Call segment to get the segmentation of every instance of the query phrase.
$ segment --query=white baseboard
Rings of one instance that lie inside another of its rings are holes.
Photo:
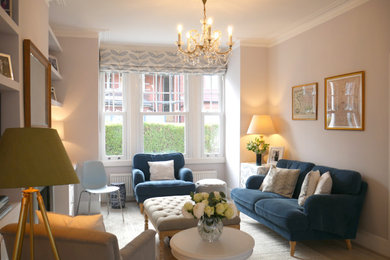
[[[390,240],[372,234],[368,232],[363,231],[359,231],[357,234],[357,238],[353,241],[363,247],[367,248],[377,253],[385,256],[390,257]]]

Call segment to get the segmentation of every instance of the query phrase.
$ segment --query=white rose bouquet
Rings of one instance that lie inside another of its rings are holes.
[[[232,203],[226,201],[226,195],[222,192],[211,192],[209,193],[204,192],[200,193],[190,193],[192,201],[189,201],[185,203],[182,209],[182,213],[184,217],[189,218],[194,218],[198,219],[205,218],[211,219],[216,218],[222,219],[224,218],[231,219],[237,216],[237,211],[236,206]]]

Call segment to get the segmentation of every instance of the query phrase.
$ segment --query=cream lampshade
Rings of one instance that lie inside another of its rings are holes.
[[[12,259],[20,259],[21,251],[23,245],[24,231],[27,220],[27,214],[29,214],[30,219],[34,219],[33,214],[33,193],[37,195],[38,204],[42,213],[43,221],[47,231],[55,259],[59,259],[58,253],[55,244],[50,228],[42,197],[39,191],[33,187],[43,186],[62,185],[79,183],[79,180],[75,172],[59,136],[55,129],[45,128],[7,128],[0,140],[0,188],[26,188],[23,192],[23,196],[21,204],[21,208]],[[34,255],[33,236],[33,221],[30,221],[30,254],[32,260]]]
[[[247,134],[258,134],[262,135],[267,134],[271,134],[275,133],[275,131],[273,123],[271,117],[268,115],[253,115],[251,122],[247,131]]]

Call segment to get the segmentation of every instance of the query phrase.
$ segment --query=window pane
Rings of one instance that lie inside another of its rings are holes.
[[[112,112],[122,112],[123,110],[123,93],[122,78],[122,74],[120,73],[106,73],[105,76],[105,82],[104,97],[105,111],[107,112],[111,111]]]
[[[204,118],[204,153],[207,154],[219,154],[220,152],[220,116],[216,115],[205,115]]]
[[[142,112],[184,112],[185,108],[184,75],[145,75],[143,90],[143,101]]]
[[[106,115],[105,118],[105,151],[107,156],[119,155],[123,155],[123,140],[122,142],[123,134],[123,116],[121,115]]]
[[[174,152],[178,152],[185,153],[185,116],[173,115],[168,116],[164,115],[148,115],[144,117],[144,153],[157,153]]]
[[[203,76],[203,106],[202,110],[205,112],[219,112],[220,110],[220,102],[221,80],[221,76]]]

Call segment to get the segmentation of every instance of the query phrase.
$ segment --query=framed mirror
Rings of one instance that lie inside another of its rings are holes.
[[[51,128],[51,93],[50,89],[51,81],[51,66],[48,60],[28,38],[23,41],[23,59],[24,81],[24,119],[25,127],[44,127]]]

